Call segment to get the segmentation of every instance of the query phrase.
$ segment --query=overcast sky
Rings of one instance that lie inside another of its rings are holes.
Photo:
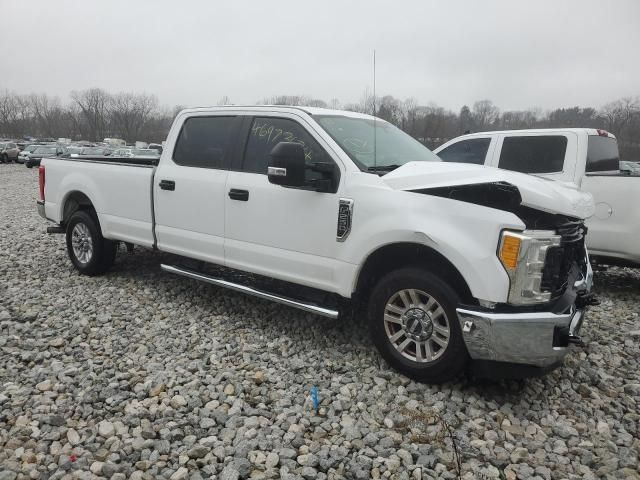
[[[63,1],[0,0],[0,88],[21,93],[42,92],[68,99],[69,91],[97,86],[112,91],[144,92],[157,95],[162,105],[210,106],[227,94],[233,103],[254,103],[272,95],[295,94],[347,103],[358,101],[367,87],[372,88],[372,51],[377,50],[377,95],[391,94],[400,98],[415,97],[422,105],[431,102],[453,109],[487,97],[503,109],[548,108],[578,105],[596,107],[619,97],[640,95],[640,0],[434,1],[336,1],[154,0]]]

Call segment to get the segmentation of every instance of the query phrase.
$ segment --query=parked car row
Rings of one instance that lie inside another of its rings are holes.
[[[138,148],[127,146],[114,148],[110,144],[87,142],[83,141],[74,143],[66,143],[44,140],[35,141],[31,143],[8,140],[0,140],[0,163],[6,163],[15,162],[24,164],[29,168],[40,165],[41,159],[47,157],[100,157],[117,156],[127,158],[158,159],[162,151],[162,144],[150,144],[148,148]]]

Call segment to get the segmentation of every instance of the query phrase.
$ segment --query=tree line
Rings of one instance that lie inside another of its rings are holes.
[[[367,90],[358,102],[343,104],[336,98],[327,101],[306,96],[284,95],[265,98],[259,104],[313,106],[371,113],[397,126],[432,149],[455,136],[470,132],[512,129],[578,127],[602,128],[615,134],[618,139],[622,158],[640,161],[640,97],[624,97],[597,108],[576,106],[545,111],[538,109],[501,111],[491,100],[480,100],[471,105],[463,105],[458,112],[433,104],[421,105],[414,97],[403,100],[389,95],[375,97]],[[71,92],[68,102],[43,94],[21,95],[7,91],[0,93],[0,136],[18,138],[26,135],[57,138],[62,137],[78,140],[99,141],[107,137],[123,138],[128,142],[139,140],[159,142],[165,139],[174,117],[182,107],[160,106],[157,98],[152,95],[125,92],[111,93],[99,88]],[[217,105],[230,105],[233,101],[227,96],[222,96]]]

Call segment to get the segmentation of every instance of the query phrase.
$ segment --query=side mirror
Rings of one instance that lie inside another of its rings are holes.
[[[280,142],[270,151],[271,161],[267,170],[268,179],[271,183],[284,186],[293,187],[302,187],[305,183],[305,156],[303,146],[300,144],[292,142]]]

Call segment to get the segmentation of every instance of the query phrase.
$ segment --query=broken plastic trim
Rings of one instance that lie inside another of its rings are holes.
[[[560,226],[570,222],[582,222],[582,220],[559,214],[554,214],[521,205],[522,199],[517,187],[507,182],[491,182],[485,183],[440,187],[415,190],[411,192],[443,197],[509,212],[513,213],[523,221],[527,229],[546,229],[555,230]]]
[[[517,187],[507,182],[491,182],[485,183],[450,186],[411,190],[413,192],[443,197],[496,209],[508,211],[516,213],[521,204],[522,200],[520,193]]]

